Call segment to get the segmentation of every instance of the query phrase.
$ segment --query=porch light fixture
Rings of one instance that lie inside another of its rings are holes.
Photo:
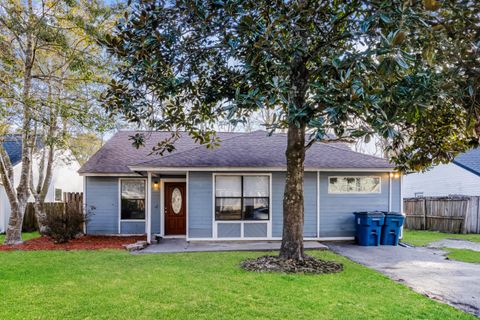
[[[154,181],[153,184],[153,189],[154,191],[158,191],[160,186],[159,187],[159,183],[158,181]]]
[[[389,175],[390,178],[398,178],[400,177],[400,173],[398,172],[390,172]]]

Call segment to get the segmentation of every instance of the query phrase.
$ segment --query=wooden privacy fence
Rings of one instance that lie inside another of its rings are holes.
[[[413,230],[428,230],[455,233],[480,233],[480,197],[476,196],[450,196],[448,197],[430,197],[408,198],[404,198],[404,211],[406,215],[405,228]]]
[[[47,215],[60,213],[66,210],[76,210],[83,211],[83,193],[65,192],[63,195],[64,202],[55,202],[45,203],[45,211]],[[38,230],[38,225],[34,210],[34,203],[28,203],[24,217],[23,228],[23,232],[30,232]]]

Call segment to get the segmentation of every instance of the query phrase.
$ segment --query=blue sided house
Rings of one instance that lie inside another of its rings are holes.
[[[84,177],[84,193],[86,208],[91,213],[86,228],[86,234],[146,234],[149,243],[154,236],[169,237],[185,237],[187,241],[216,240],[281,240],[283,217],[282,205],[286,171],[285,153],[287,138],[286,134],[274,134],[269,137],[264,130],[247,133],[217,133],[222,142],[218,148],[211,149],[198,145],[184,133],[175,143],[175,151],[162,155],[152,154],[152,149],[158,142],[171,137],[171,132],[140,132],[146,135],[146,145],[139,149],[134,148],[129,138],[138,132],[122,131],[114,135],[78,172]],[[355,232],[353,211],[401,211],[401,177],[386,160],[352,151],[347,145],[335,143],[316,143],[307,150],[305,164],[305,218],[304,231],[305,239],[334,240],[352,239]]]

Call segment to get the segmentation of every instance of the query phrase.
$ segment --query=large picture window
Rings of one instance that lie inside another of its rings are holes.
[[[236,175],[217,175],[215,178],[215,216],[216,220],[269,220],[269,177],[264,175],[248,175],[244,176]]]
[[[121,180],[121,220],[145,220],[145,180]]]
[[[378,176],[338,176],[336,177],[329,177],[329,181],[328,190],[329,193],[381,193],[381,178]]]

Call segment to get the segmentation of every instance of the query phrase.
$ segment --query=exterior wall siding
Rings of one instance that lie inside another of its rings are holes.
[[[304,183],[304,237],[317,237],[317,198],[317,172],[305,172]]]
[[[305,212],[304,221],[304,237],[317,237],[317,172],[305,172],[304,191],[304,208]],[[274,172],[272,175],[272,237],[281,237],[283,230],[283,200],[286,174],[283,172]]]
[[[272,175],[272,206],[271,211],[272,217],[272,237],[282,237],[283,219],[283,198],[285,183],[286,174],[283,172],[273,172]]]
[[[393,211],[400,212],[401,210],[401,204],[402,200],[401,191],[401,178],[392,178],[392,187],[391,210]]]
[[[212,214],[213,210],[212,195],[212,172],[189,172],[188,177],[189,185],[187,186],[188,190],[187,192],[189,197],[188,202],[188,236],[191,238],[209,238],[213,237],[212,228]]]
[[[451,194],[475,196],[480,196],[480,177],[473,173],[467,170],[462,168],[454,163],[450,163],[448,164],[441,164],[424,173],[413,173],[404,176],[403,197],[415,197],[415,193],[421,193],[425,196],[447,196]]]
[[[151,233],[154,234],[159,234],[161,231],[161,221],[160,216],[161,218],[160,199],[160,190],[156,190],[155,192],[152,187],[151,195],[152,199],[151,206]]]
[[[8,224],[7,220],[8,218],[7,212],[11,211],[10,210],[9,202],[4,188],[3,186],[0,186],[0,233],[2,233],[6,232],[6,228]]]
[[[118,199],[118,177],[86,177],[86,209],[92,211],[86,228],[88,234],[114,234],[118,233],[119,206]]]
[[[388,210],[390,196],[392,200],[391,209],[399,212],[401,205],[401,196],[400,179],[392,177],[392,185],[390,190],[388,173],[346,172],[320,172],[320,237],[352,237],[354,233],[353,211]],[[118,197],[118,177],[86,177],[86,205],[95,207],[87,227],[87,232],[91,234],[113,234],[118,233],[118,214],[119,210]],[[188,172],[188,238],[208,239],[213,237],[212,223],[213,215],[213,201],[212,186],[213,172]],[[328,176],[371,176],[381,176],[381,194],[328,194]],[[305,216],[304,233],[306,238],[317,237],[317,200],[317,172],[305,172]],[[285,181],[285,172],[272,172],[271,210],[272,238],[278,238],[282,237],[283,213],[283,196]],[[161,229],[161,215],[160,194],[163,190],[152,191],[152,233],[159,233]],[[268,223],[245,223],[243,227],[243,238],[266,238],[268,234]],[[240,237],[241,230],[240,223],[219,223],[217,233],[218,239]],[[144,233],[145,228],[144,222],[121,221],[121,234]]]
[[[355,232],[354,219],[353,212],[358,211],[372,211],[376,210],[387,211],[389,200],[389,177],[388,173],[368,173],[352,172],[348,173],[340,172],[320,172],[320,237],[353,237]],[[357,194],[353,193],[337,194],[328,194],[328,176],[381,176],[381,194]],[[397,183],[399,183],[399,179],[396,179]]]
[[[91,214],[86,228],[88,234],[118,234],[119,218],[119,179],[123,177],[86,177],[86,208]],[[152,191],[152,233],[156,233],[160,232],[160,191]],[[120,234],[145,234],[145,221],[120,221]]]
[[[124,234],[145,234],[145,222],[139,221],[121,221],[120,228],[121,232],[119,233]]]

